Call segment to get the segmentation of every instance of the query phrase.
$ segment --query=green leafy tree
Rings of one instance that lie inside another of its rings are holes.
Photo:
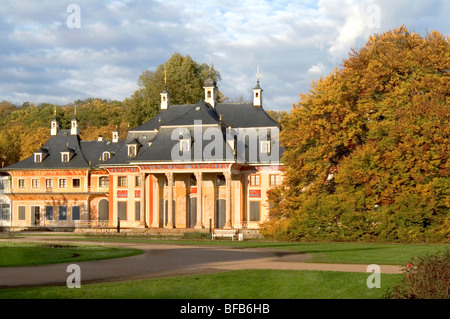
[[[171,105],[184,104],[192,104],[196,103],[204,98],[204,93],[203,84],[206,79],[211,78],[217,82],[221,79],[220,74],[218,71],[204,63],[200,64],[195,61],[188,55],[184,56],[179,53],[174,53],[167,62],[158,66],[155,71],[144,71],[140,76],[138,81],[139,89],[133,93],[131,97],[124,100],[124,104],[126,111],[125,117],[131,127],[138,126],[153,117],[158,113],[160,106],[160,94],[165,88],[169,93],[169,100]],[[223,95],[219,94],[219,98]]]
[[[364,47],[357,51],[353,50],[343,64],[343,68],[312,84],[310,92],[301,95],[300,101],[282,121],[281,141],[286,149],[283,158],[286,176],[282,187],[268,195],[275,204],[270,222],[264,227],[266,234],[276,234],[295,239],[364,240],[438,241],[450,236],[450,164],[448,160],[450,153],[450,38],[434,31],[423,37],[402,27],[392,31],[372,36]]]

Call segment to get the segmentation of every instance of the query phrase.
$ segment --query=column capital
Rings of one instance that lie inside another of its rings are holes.
[[[173,178],[173,174],[174,176],[173,172],[169,171],[170,172],[165,172],[165,176],[169,179],[169,178]]]
[[[231,180],[232,173],[229,171],[225,171],[224,173],[223,171],[223,176],[224,174],[225,178],[229,180],[230,178]]]
[[[197,180],[201,180],[203,176],[203,172],[199,171],[195,171],[194,174]]]

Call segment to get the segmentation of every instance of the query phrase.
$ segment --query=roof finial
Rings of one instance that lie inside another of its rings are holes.
[[[56,106],[55,104],[54,111],[54,115],[56,119],[56,115],[57,109],[56,111]]]
[[[167,75],[165,67],[164,70],[164,83],[167,84]]]
[[[76,117],[77,106],[75,104],[74,111],[74,116]]]
[[[257,66],[257,83],[259,83],[259,63]]]

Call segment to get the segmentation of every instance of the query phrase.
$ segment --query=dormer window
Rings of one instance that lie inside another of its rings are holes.
[[[260,141],[260,145],[261,153],[265,154],[269,154],[270,153],[271,145],[270,141]]]
[[[34,162],[37,163],[41,163],[45,158],[48,154],[48,150],[46,148],[42,148],[42,147],[34,153]]]
[[[180,142],[180,152],[190,152],[191,140],[189,139],[181,139]]]
[[[103,152],[102,156],[102,160],[105,161],[109,160],[111,156],[112,155],[108,152],[106,151],[104,152]]]
[[[136,156],[138,152],[139,148],[141,145],[137,139],[136,138],[132,138],[134,139],[128,143],[127,142],[128,152],[128,156],[131,157]]]
[[[128,145],[128,156],[136,156],[136,145],[132,144],[134,145]]]
[[[43,162],[42,161],[42,154],[40,153],[35,153],[34,156],[34,162],[39,163]]]
[[[61,161],[64,162],[69,162],[70,159],[69,152],[61,152]]]

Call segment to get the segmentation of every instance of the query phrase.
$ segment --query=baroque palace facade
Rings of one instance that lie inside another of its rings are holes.
[[[269,205],[266,193],[269,188],[281,183],[282,176],[281,149],[278,142],[279,126],[262,108],[262,90],[258,82],[253,91],[253,104],[216,103],[217,86],[213,80],[206,80],[204,84],[205,99],[196,104],[182,105],[170,105],[169,94],[165,89],[161,94],[161,108],[158,114],[146,123],[128,131],[125,139],[119,139],[119,132],[113,132],[111,140],[83,141],[79,138],[78,120],[74,116],[69,130],[61,130],[56,119],[51,120],[50,139],[30,157],[0,170],[0,226],[13,228],[44,227],[51,229],[102,228],[120,227],[125,228],[191,228],[256,229],[269,215]]]

